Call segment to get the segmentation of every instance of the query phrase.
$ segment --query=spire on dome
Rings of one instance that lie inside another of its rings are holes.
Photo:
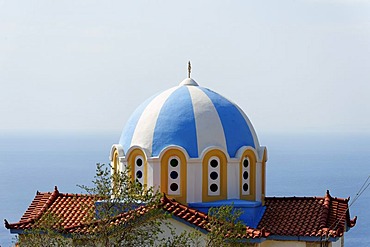
[[[191,63],[189,59],[188,64],[188,78],[192,78],[190,77],[191,73]]]
[[[188,64],[188,78],[184,79],[180,84],[180,86],[199,86],[191,77],[191,63],[189,59]]]

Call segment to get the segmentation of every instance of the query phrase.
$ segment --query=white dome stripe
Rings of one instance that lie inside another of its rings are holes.
[[[165,102],[168,98],[178,87],[174,87],[167,90],[160,94],[156,97],[148,104],[140,117],[135,129],[131,142],[130,147],[135,145],[143,147],[147,147],[151,155],[152,149],[153,137],[154,131],[160,110]]]
[[[187,78],[180,86],[172,88],[152,97],[139,106],[131,116],[125,126],[119,143],[123,146],[126,153],[132,146],[137,146],[145,150],[150,157],[158,157],[166,147],[173,145],[181,147],[185,149],[190,158],[198,158],[207,148],[216,146],[228,153],[229,157],[233,158],[241,147],[246,146],[250,146],[255,149],[259,149],[259,143],[254,129],[250,121],[243,111],[234,103],[222,96],[206,88],[201,87]]]
[[[255,131],[252,125],[252,124],[247,116],[239,106],[235,104],[236,108],[238,109],[240,113],[244,118],[246,122],[248,125],[250,131],[253,137],[253,141],[255,146],[255,148],[259,147],[259,142]]]
[[[168,98],[160,111],[156,124],[153,137],[152,153],[152,157],[156,157],[160,155],[161,151],[170,145],[173,145],[181,147],[185,149],[190,157],[198,157],[197,139],[196,132],[196,127],[194,117],[193,107],[190,94],[186,86],[181,86],[172,93]]]
[[[222,124],[226,141],[227,146],[227,150],[230,156],[230,157],[234,157],[239,149],[243,146],[250,146],[255,147],[254,143],[253,136],[247,123],[244,117],[234,103],[230,101],[209,89],[200,87],[199,88],[209,97],[217,111]]]
[[[227,150],[223,127],[219,117],[218,113],[209,97],[201,90],[198,87],[190,86],[188,88],[192,100],[197,133],[198,149],[199,156],[203,150],[211,146],[218,146],[223,149]],[[208,126],[211,122],[212,126]],[[215,142],[217,139],[217,143]]]
[[[153,99],[159,95],[160,94],[157,94],[144,101],[131,115],[126,124],[121,135],[119,142],[123,147],[125,151],[129,150],[131,143],[132,137],[134,133],[137,123],[139,119],[146,107]]]

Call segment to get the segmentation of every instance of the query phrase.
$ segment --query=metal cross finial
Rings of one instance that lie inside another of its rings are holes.
[[[188,78],[190,78],[191,72],[191,63],[189,60],[188,65]]]

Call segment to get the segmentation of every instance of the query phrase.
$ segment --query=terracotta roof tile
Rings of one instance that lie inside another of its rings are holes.
[[[191,208],[165,196],[161,199],[162,207],[163,209],[170,213],[174,216],[182,219],[191,224],[204,230],[208,231],[209,221],[209,216],[206,214]],[[258,229],[250,228],[246,226],[245,234],[237,237],[244,238],[261,238],[268,237],[269,233],[262,229]]]
[[[193,209],[174,200],[169,198],[164,195],[161,200],[160,208],[176,217],[177,217],[185,221],[194,226],[208,231],[207,227],[209,223],[208,219],[208,215],[201,212]],[[114,225],[123,224],[133,218],[141,215],[145,214],[154,207],[150,207],[142,206],[138,208],[118,215],[113,218],[111,221]],[[65,230],[71,233],[75,233],[84,234],[94,232],[97,228],[93,227],[99,224],[99,220],[89,223],[83,223],[79,225],[70,227],[66,227]],[[247,227],[244,235],[240,236],[240,238],[256,238],[267,237],[268,233],[261,229],[255,229]]]
[[[54,191],[44,193],[38,192],[31,204],[24,214],[19,222],[10,224],[6,221],[5,226],[9,229],[31,229],[36,220],[42,221],[44,216],[51,212],[61,226],[66,226],[75,225],[81,222],[88,222],[93,219],[95,211],[94,204],[97,199],[95,196],[76,194],[60,193],[59,192],[56,186]]]
[[[265,202],[266,210],[257,228],[263,228],[270,231],[271,235],[290,236],[326,236],[337,237],[342,236],[346,229],[345,224],[350,227],[355,226],[356,218],[350,221],[348,207],[348,199],[340,199],[331,197],[328,190],[325,197],[283,197],[279,198],[275,197],[269,197],[265,198]]]
[[[123,213],[117,215],[110,220],[109,224],[112,225],[122,225],[136,217],[140,217],[140,216],[145,214],[150,210],[154,208],[152,207],[141,206],[134,210],[133,210]],[[93,221],[85,222],[81,222],[78,224],[73,225],[64,227],[64,230],[69,233],[87,234],[91,234],[98,230],[98,224],[102,221],[100,220],[91,220]]]
[[[265,201],[266,210],[256,230],[247,226],[245,233],[241,238],[264,238],[270,235],[295,236],[318,236],[329,235],[334,237],[342,235],[345,230],[345,224],[350,227],[354,226],[356,222],[356,217],[353,221],[349,219],[348,205],[348,199],[340,199],[331,197],[329,193],[324,197],[285,197],[281,198],[271,197],[267,197]],[[31,228],[37,219],[42,221],[47,213],[52,213],[58,220],[54,226],[57,230],[61,228],[70,233],[89,233],[94,232],[97,228],[99,221],[94,219],[95,213],[95,203],[99,198],[89,195],[59,193],[56,187],[53,192],[42,193],[38,192],[31,204],[18,223],[9,224],[6,220],[5,225],[7,229],[18,229],[22,230]],[[164,196],[161,200],[161,208],[176,217],[185,221],[194,226],[208,231],[209,221],[209,216],[203,213]],[[141,206],[136,209],[117,215],[111,221],[112,225],[124,224],[135,217],[145,214],[153,208],[146,206]]]

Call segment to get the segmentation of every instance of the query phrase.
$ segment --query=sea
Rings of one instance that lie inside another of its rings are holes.
[[[344,198],[351,197],[350,202],[354,202],[350,209],[350,217],[358,216],[357,224],[345,234],[345,246],[349,247],[370,246],[370,205],[370,187],[358,196],[360,189],[370,174],[370,134],[330,133],[266,133],[259,136],[260,144],[267,147],[268,153],[266,186],[267,196],[324,196],[328,189],[332,196]],[[25,134],[15,133],[0,134],[0,219],[6,219],[10,222],[17,222],[30,204],[37,191],[45,192],[54,190],[54,186],[58,186],[59,192],[78,193],[84,192],[76,185],[84,185],[91,186],[95,171],[96,163],[108,163],[111,145],[118,142],[120,133],[89,134],[85,133],[29,133]],[[1,223],[0,228],[0,247],[14,246],[15,237]]]

